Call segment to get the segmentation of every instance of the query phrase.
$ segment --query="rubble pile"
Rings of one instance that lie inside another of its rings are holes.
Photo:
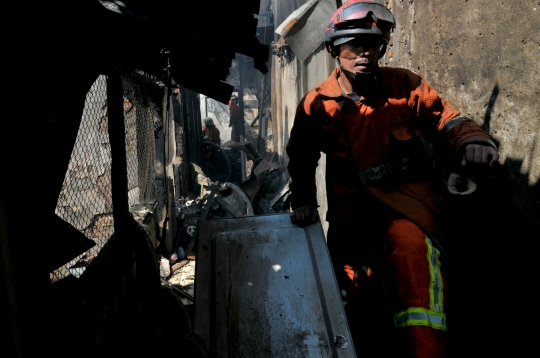
[[[289,177],[287,171],[276,163],[269,161],[257,153],[249,142],[230,142],[224,144],[230,148],[245,152],[247,158],[251,163],[248,179],[239,184],[234,182],[214,180],[195,164],[192,164],[197,175],[197,180],[202,192],[196,200],[181,200],[177,203],[178,210],[188,225],[196,225],[198,220],[203,220],[209,218],[226,218],[277,213],[288,210],[288,200],[290,195],[289,186]]]
[[[162,258],[160,273],[163,281],[185,292],[193,289],[194,277],[194,262],[196,258],[196,247],[197,227],[199,220],[222,218],[229,218],[280,213],[289,211],[290,192],[289,187],[289,176],[287,170],[259,155],[249,141],[237,142],[229,141],[222,146],[227,150],[238,151],[243,151],[250,162],[249,174],[247,179],[240,183],[231,181],[221,181],[223,175],[215,175],[211,164],[205,163],[204,168],[193,163],[191,164],[197,176],[197,181],[200,186],[200,195],[195,198],[182,198],[176,202],[178,235],[177,246],[170,258]],[[210,172],[208,176],[204,171]]]

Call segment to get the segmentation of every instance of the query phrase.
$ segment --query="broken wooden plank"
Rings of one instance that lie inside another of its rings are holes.
[[[189,263],[190,261],[191,260],[187,259],[176,263],[171,266],[171,272],[174,272],[178,270],[182,267]]]

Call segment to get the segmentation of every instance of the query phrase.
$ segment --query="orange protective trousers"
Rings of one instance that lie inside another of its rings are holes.
[[[358,242],[362,240],[357,237],[354,243],[351,235],[339,230],[329,230],[328,243],[338,283],[347,303],[345,307],[350,328],[358,352],[374,338],[381,343],[367,353],[361,352],[365,356],[376,356],[437,358],[445,356],[446,344],[446,291],[444,275],[441,271],[441,264],[439,253],[433,243],[417,225],[405,218],[394,218],[377,234],[382,235],[383,241],[377,240],[367,246]],[[383,276],[389,301],[388,305],[392,311],[393,324],[388,321],[391,331],[385,332],[378,322],[382,320],[371,313],[381,298],[364,299],[374,293],[365,291],[380,290],[381,281],[376,281],[377,274]],[[365,252],[382,243],[386,248],[378,263],[374,261],[374,256],[368,257]],[[379,347],[392,347],[384,354]]]

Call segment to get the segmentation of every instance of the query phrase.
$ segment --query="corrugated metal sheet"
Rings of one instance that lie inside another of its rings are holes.
[[[286,38],[286,42],[299,60],[303,61],[319,47],[324,41],[324,32],[327,26],[328,21],[336,9],[336,2],[333,0],[310,0],[305,4],[290,15],[274,32]]]
[[[272,118],[274,122],[272,130],[272,148],[279,156],[281,166],[287,166],[288,158],[285,152],[285,147],[288,141],[290,130],[293,124],[296,108],[301,99],[307,92],[326,79],[331,72],[337,65],[321,43],[322,45],[303,61],[298,60],[292,53],[281,57],[274,55],[272,57],[271,75],[272,83]],[[326,216],[327,206],[325,180],[326,160],[323,152],[316,173],[317,195],[319,206],[319,213],[322,219]],[[306,0],[287,1],[283,0],[272,0],[271,7],[274,13],[275,24],[280,24],[295,10],[307,2]],[[327,233],[328,223],[323,221],[323,229]]]
[[[292,224],[289,213],[239,218],[199,221],[195,295],[195,332],[204,339],[215,357],[356,357],[320,222],[305,228]]]

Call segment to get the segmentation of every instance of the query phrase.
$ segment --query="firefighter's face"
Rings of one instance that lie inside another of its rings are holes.
[[[379,37],[375,36],[363,35],[340,45],[339,49],[338,58],[343,68],[351,72],[358,73],[369,73],[373,71],[377,65],[378,57],[382,47],[382,43]]]

